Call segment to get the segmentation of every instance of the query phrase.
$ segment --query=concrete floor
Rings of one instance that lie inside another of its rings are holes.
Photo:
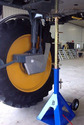
[[[60,78],[62,78],[63,82],[63,86],[61,90],[60,91],[64,97],[67,101],[71,101],[75,98],[78,98],[80,100],[80,104],[79,109],[75,112],[76,114],[76,116],[73,121],[72,120],[73,125],[84,125],[84,107],[83,109],[84,105],[84,58],[80,58],[78,59],[62,61],[61,64],[62,64],[60,72]],[[53,91],[53,89],[45,99],[44,97],[44,100],[36,105],[29,108],[24,108],[20,109],[11,107],[4,104],[0,103],[0,125],[45,125],[45,124],[37,120],[36,119],[36,118],[40,112],[42,108],[47,101],[51,95]]]

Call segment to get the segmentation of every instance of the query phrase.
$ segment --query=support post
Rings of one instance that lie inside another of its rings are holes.
[[[36,52],[36,45],[38,37],[38,27],[39,23],[38,18],[37,20],[34,16],[32,23],[31,30],[31,34],[32,38],[31,36],[32,48],[32,53],[35,54]]]
[[[38,119],[41,121],[50,125],[65,125],[75,117],[75,115],[71,108],[67,103],[60,93],[59,90],[59,65],[58,52],[59,36],[59,24],[58,26],[59,17],[55,17],[55,58],[54,73],[54,92],[46,104],[37,118]],[[58,14],[58,0],[56,0],[55,9],[55,13]],[[67,110],[68,111],[64,111],[63,108],[64,106]],[[68,119],[65,119],[66,118]]]
[[[30,12],[29,15],[30,15],[31,29],[31,37],[32,49],[32,53],[35,54],[36,54],[36,45],[38,38],[38,29],[40,24],[41,18],[42,17],[36,17],[36,13],[34,12]],[[41,38],[41,35],[40,36]]]

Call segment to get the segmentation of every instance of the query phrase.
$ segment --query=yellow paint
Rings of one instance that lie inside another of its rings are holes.
[[[81,20],[83,19],[78,17],[72,16],[72,19]]]
[[[21,63],[15,63],[11,65],[6,68],[7,70],[7,72],[9,79],[14,86],[19,90],[25,92],[32,92],[37,90],[41,88],[46,82],[50,74],[51,70],[52,58],[51,60],[51,55],[49,52],[49,55],[46,68],[44,72],[36,74],[30,75],[27,74]],[[7,58],[7,63],[11,61],[12,61],[12,56],[15,54],[22,54],[31,49],[31,35],[27,35],[29,34],[25,35],[24,35],[15,40],[13,44],[11,46],[8,53]]]

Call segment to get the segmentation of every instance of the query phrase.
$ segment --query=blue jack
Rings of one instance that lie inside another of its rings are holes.
[[[75,116],[74,112],[72,111],[71,106],[68,105],[68,104],[62,96],[59,91],[59,69],[54,69],[54,92],[51,97],[46,104],[37,118],[39,120],[49,125],[65,125],[71,121]],[[64,109],[62,108],[66,108],[66,112]]]
[[[47,124],[50,125],[65,125],[71,121],[75,116],[74,112],[72,110],[71,106],[69,105],[68,104],[62,96],[59,91],[59,68],[58,51],[59,47],[58,49],[59,41],[59,22],[58,24],[59,18],[58,10],[59,4],[59,0],[54,0],[56,1],[55,6],[55,11],[57,15],[55,18],[55,58],[54,73],[54,92],[51,97],[46,104],[37,118],[38,120],[42,121]],[[77,108],[78,107],[78,103],[76,103]],[[65,108],[66,110],[63,109]]]

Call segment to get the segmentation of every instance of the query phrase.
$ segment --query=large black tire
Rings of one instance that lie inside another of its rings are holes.
[[[2,101],[6,104],[10,105],[14,107],[20,107],[20,108],[24,107],[28,107],[35,104],[43,99],[43,97],[47,96],[48,94],[48,90],[49,92],[52,88],[53,80],[53,72],[52,70],[50,76],[44,86],[38,90],[37,91],[28,93],[20,91],[13,86],[8,77],[7,72],[5,67],[4,69],[0,70],[0,97],[1,101]],[[31,26],[29,20],[25,19],[24,20],[20,19],[12,19],[4,23],[0,24],[0,58],[6,63],[7,54],[9,49],[11,45],[16,39],[25,34],[30,34],[31,32]],[[51,35],[49,31],[49,26],[47,25],[42,29],[44,30],[43,33],[43,39],[44,43],[46,41],[50,42],[52,40]],[[45,33],[46,31],[46,35]]]

